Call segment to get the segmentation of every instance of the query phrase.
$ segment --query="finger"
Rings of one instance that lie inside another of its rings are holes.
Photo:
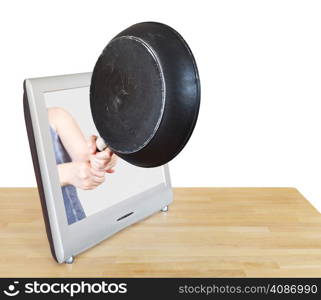
[[[93,172],[98,172],[93,175],[98,176],[102,176],[102,172],[103,174],[105,172],[105,168],[98,168],[92,167]]]
[[[113,156],[110,162],[109,161],[106,167],[106,169],[109,169],[115,167],[115,166],[117,162],[117,156],[113,155]]]
[[[102,177],[93,176],[93,178],[92,178],[94,183],[98,184],[98,185],[104,182],[105,181],[105,177],[104,176]]]
[[[105,174],[104,170],[99,170],[92,168],[91,169],[91,174],[96,177],[104,177],[105,175]]]
[[[92,154],[96,153],[97,150],[96,145],[97,136],[93,135],[92,134],[89,138],[88,142],[88,146],[90,154]]]
[[[108,159],[108,161],[100,159],[97,158],[96,155],[92,155],[90,158],[90,161],[92,165],[94,164],[98,166],[106,166],[106,165],[109,161]]]
[[[103,160],[109,160],[111,159],[111,155],[110,152],[104,151],[96,153],[95,157],[98,159]]]
[[[110,148],[106,148],[104,151],[109,153],[109,156],[112,156],[114,154],[112,150]]]
[[[115,172],[115,169],[109,169],[105,171],[107,172],[105,173],[107,173],[111,174]]]
[[[91,186],[83,186],[79,188],[83,189],[81,190],[90,190],[94,188]]]
[[[98,163],[94,160],[91,160],[90,163],[92,169],[93,169],[99,170],[100,168],[98,167],[100,166],[96,164]]]
[[[92,167],[98,170],[103,170],[107,167],[108,163],[107,161],[99,160],[93,160],[92,163]]]
[[[114,168],[115,166],[115,164],[109,164],[103,169],[106,171]]]
[[[114,154],[113,153],[109,160],[109,163],[116,163],[117,159],[117,156]]]

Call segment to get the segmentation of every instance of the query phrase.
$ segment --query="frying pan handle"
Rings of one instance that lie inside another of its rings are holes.
[[[99,152],[100,152],[106,149],[107,148],[107,144],[105,142],[103,138],[99,137],[96,140],[96,147]]]

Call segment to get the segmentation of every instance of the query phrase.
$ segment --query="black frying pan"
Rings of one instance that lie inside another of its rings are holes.
[[[111,150],[123,159],[132,164],[142,167],[154,167],[162,165],[170,161],[184,148],[192,133],[197,120],[200,102],[200,84],[198,72],[195,60],[191,51],[184,39],[173,29],[167,25],[153,22],[145,22],[136,24],[126,29],[113,38],[105,48],[98,59],[92,75],[90,91],[90,103],[93,120],[100,135]]]

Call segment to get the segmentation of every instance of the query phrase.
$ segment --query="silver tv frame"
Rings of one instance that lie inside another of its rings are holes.
[[[165,182],[131,197],[73,224],[68,225],[62,196],[50,133],[44,93],[62,90],[90,87],[91,73],[84,73],[28,79],[24,80],[24,107],[25,119],[38,187],[48,239],[53,257],[59,263],[65,262],[69,263],[73,262],[73,257],[121,230],[159,211],[166,211],[173,198],[168,165],[162,166]]]

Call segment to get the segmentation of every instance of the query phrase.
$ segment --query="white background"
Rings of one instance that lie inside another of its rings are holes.
[[[198,124],[189,144],[170,166],[173,186],[295,186],[321,211],[321,158],[320,128],[321,78],[321,1],[172,1],[30,1],[0,1],[0,68],[1,104],[0,115],[1,144],[0,151],[1,163],[0,186],[36,186],[24,122],[22,106],[22,81],[27,78],[91,71],[99,54],[111,38],[125,28],[137,22],[151,20],[167,23],[180,32],[190,45],[198,63],[202,86],[202,101]]]

